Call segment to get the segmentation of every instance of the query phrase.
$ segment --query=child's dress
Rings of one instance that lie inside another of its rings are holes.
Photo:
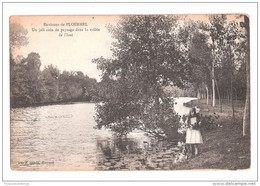
[[[196,130],[191,127],[197,122],[197,117],[191,117],[190,120],[190,127],[187,129],[186,134],[186,144],[199,144],[203,143],[202,136],[200,132],[200,130]]]

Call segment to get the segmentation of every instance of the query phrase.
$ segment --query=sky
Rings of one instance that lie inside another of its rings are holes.
[[[117,16],[14,16],[10,18],[10,24],[15,23],[22,25],[28,31],[27,35],[29,43],[27,46],[23,46],[14,51],[14,56],[21,55],[25,57],[32,52],[38,53],[41,57],[41,71],[46,66],[51,64],[57,67],[62,72],[63,70],[72,71],[80,71],[92,78],[100,80],[101,72],[97,70],[96,64],[92,63],[92,59],[103,56],[104,58],[111,57],[112,54],[110,50],[112,39],[111,34],[107,31],[106,26],[107,24],[115,25],[118,18]],[[62,30],[61,29],[75,29],[77,28],[85,31],[72,31],[74,37],[64,37],[66,36],[59,37],[59,33],[66,33],[71,34],[71,32]],[[78,23],[84,23],[84,26],[66,26],[67,22],[71,24]],[[46,30],[51,28],[55,30],[57,28],[59,32],[51,31]],[[44,23],[48,25],[50,24],[59,26],[44,26]],[[101,31],[91,31],[89,30],[95,28]],[[38,31],[44,27],[45,31]],[[63,22],[65,26],[61,26]],[[88,32],[84,29],[88,29]]]
[[[27,35],[29,44],[13,51],[14,56],[21,55],[26,58],[29,53],[34,52],[38,53],[41,57],[41,71],[47,66],[51,64],[57,67],[62,72],[63,70],[72,71],[81,71],[86,75],[99,81],[100,79],[101,72],[97,69],[96,64],[92,63],[92,59],[101,57],[108,58],[112,56],[110,49],[113,40],[105,25],[111,24],[115,26],[120,16],[12,16],[10,19],[10,24],[15,23],[22,25],[28,32]],[[186,15],[186,19],[206,21],[207,23],[207,17],[204,15]],[[73,33],[73,37],[65,37],[64,33],[70,34]],[[228,20],[233,20],[235,15],[228,16]],[[71,26],[74,24],[81,24],[82,22],[83,26]],[[99,31],[90,31],[90,29],[99,29]],[[72,32],[64,29],[73,29],[75,30]],[[85,31],[74,31],[78,28]],[[47,29],[53,29],[54,31],[47,31]],[[59,32],[54,30],[59,28]],[[59,36],[60,32],[64,36]],[[50,26],[54,24],[59,26]],[[45,31],[40,31],[41,29],[45,29]],[[88,32],[84,30],[88,28]],[[65,25],[70,23],[70,26]]]

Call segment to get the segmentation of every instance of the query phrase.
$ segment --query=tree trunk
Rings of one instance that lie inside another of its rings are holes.
[[[232,122],[234,125],[235,121],[235,111],[234,107],[233,94],[233,81],[232,83],[233,79],[232,76],[232,72],[230,73],[231,75],[231,91],[230,96],[231,94],[232,109]]]
[[[206,92],[207,106],[207,111],[209,111],[209,91],[208,86],[204,87],[206,88]]]
[[[206,88],[206,94],[207,102],[207,106],[209,103],[209,91],[207,85]]]
[[[215,107],[215,84],[214,73],[215,75],[214,69],[215,63],[215,59],[213,59],[212,62],[212,106]],[[214,42],[215,44],[213,37],[212,39],[212,45],[213,43],[212,47],[213,45],[212,51],[213,49],[213,55],[214,57],[215,49]]]
[[[229,97],[230,96],[229,91],[229,87],[227,90],[227,100],[229,101],[230,100]]]
[[[216,78],[215,80],[215,75],[214,77],[215,81],[218,94],[219,98],[218,99],[219,101],[220,111],[222,114],[222,103],[220,95],[219,87],[218,86]]]
[[[213,77],[212,80],[212,106],[215,107],[215,82]],[[214,67],[212,67],[212,73],[214,77]],[[214,62],[211,64],[214,65]]]
[[[156,113],[155,122],[158,127],[160,124],[160,114],[159,112],[160,108],[159,110],[160,105],[159,96],[160,98],[159,94],[159,90],[158,85],[156,85],[155,90],[156,93],[155,98],[155,107]]]
[[[212,78],[216,84],[216,87],[218,92],[219,100],[220,111],[222,114],[222,104],[220,96],[220,93],[216,78],[215,77],[212,71],[209,69],[210,70],[212,74],[211,73],[212,77]],[[215,90],[211,90],[213,91],[213,99],[212,97],[214,105],[215,103],[215,96],[214,98],[215,94],[215,92],[214,94]]]
[[[244,20],[245,24],[247,38],[246,47],[247,51],[246,49],[247,54],[246,61],[246,80],[247,84],[246,93],[246,98],[244,111],[243,122],[243,136],[247,136],[250,135],[250,35],[249,22],[249,18],[246,16],[244,16]]]
[[[197,97],[200,101],[201,98],[201,95],[199,90],[198,89]]]
[[[231,56],[231,47],[229,43],[229,60],[231,69],[230,76],[230,95],[232,106],[232,124],[236,123],[235,122],[235,112],[234,108],[233,95],[233,66]]]
[[[236,105],[237,103],[237,99],[238,101],[237,96],[237,89],[236,91],[236,95],[235,93],[236,99]]]
[[[237,90],[234,86],[233,88],[235,91],[235,101],[236,99],[235,103],[237,104]]]

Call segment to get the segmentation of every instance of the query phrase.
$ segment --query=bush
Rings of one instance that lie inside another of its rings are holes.
[[[210,131],[216,128],[217,126],[216,119],[220,118],[219,117],[219,114],[218,116],[215,112],[213,115],[209,115],[203,116],[201,114],[201,128],[205,130],[206,131]]]
[[[201,125],[200,127],[201,129],[206,131],[210,131],[214,129],[218,126],[220,126],[216,123],[216,119],[220,118],[218,117],[220,116],[215,113],[212,115],[208,115],[202,116],[202,114],[200,114]],[[187,127],[187,123],[188,115],[184,115],[183,114],[182,119],[179,123],[178,133],[181,134],[185,135],[186,133]]]

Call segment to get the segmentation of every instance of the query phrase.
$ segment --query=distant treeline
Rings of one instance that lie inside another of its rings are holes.
[[[52,65],[47,66],[44,70],[40,71],[41,62],[39,54],[32,52],[25,58],[19,56],[14,60],[11,54],[10,61],[10,103],[12,108],[15,107],[32,106],[64,102],[77,101],[95,101],[94,95],[96,94],[97,88],[97,82],[96,80],[85,75],[80,71],[73,72],[71,71],[63,71],[61,74],[60,70]]]
[[[168,87],[164,87],[164,91],[169,94],[170,94],[175,97],[196,97],[197,95],[197,93],[195,89],[193,88],[195,87],[191,87],[183,89],[179,88],[175,86],[166,86]]]

